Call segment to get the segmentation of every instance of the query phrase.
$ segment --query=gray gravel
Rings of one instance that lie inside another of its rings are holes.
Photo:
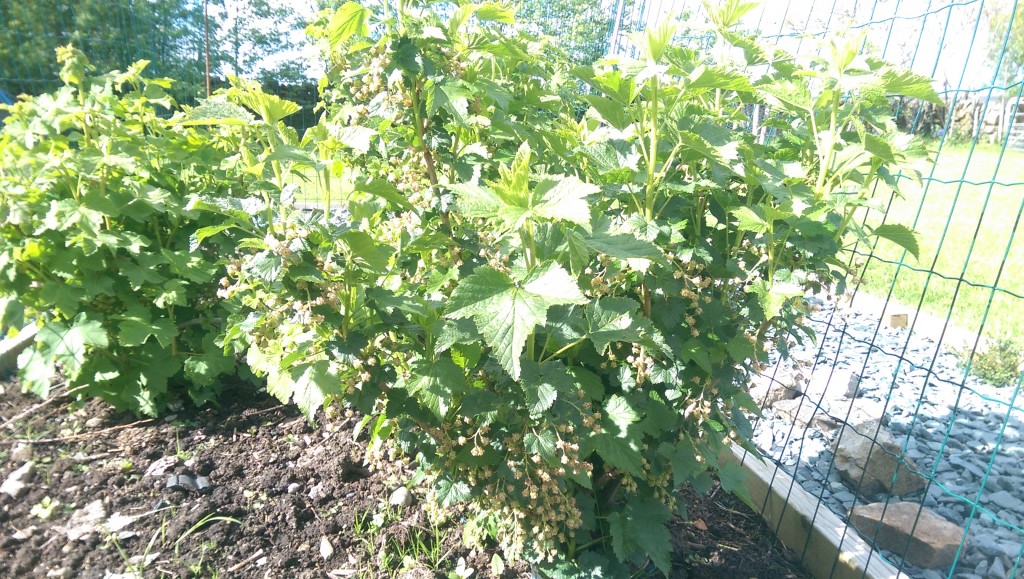
[[[973,376],[965,377],[949,344],[971,343],[974,336],[949,328],[943,337],[943,322],[920,315],[914,328],[892,328],[880,323],[883,307],[871,298],[858,297],[854,308],[811,298],[821,308],[807,320],[817,336],[817,343],[793,344],[789,361],[776,357],[763,373],[787,385],[827,379],[833,368],[860,376],[859,391],[851,408],[884,408],[883,421],[898,440],[905,441],[905,455],[917,463],[930,482],[924,491],[900,499],[922,503],[968,531],[960,556],[953,569],[920,569],[904,563],[901,570],[913,577],[928,578],[991,579],[1024,578],[1024,392],[987,385]],[[785,467],[805,489],[843,518],[854,505],[887,500],[887,494],[859,498],[846,487],[833,466],[832,442],[836,432],[795,426],[768,408],[755,426],[755,443],[763,453]],[[899,567],[901,557],[883,552],[887,560]],[[833,407],[830,415],[840,420],[847,418]]]

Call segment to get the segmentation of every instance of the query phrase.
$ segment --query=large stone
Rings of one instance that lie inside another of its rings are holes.
[[[846,398],[857,398],[861,377],[857,374],[848,370],[827,366],[812,374],[808,382],[802,389],[802,393],[815,402]]]
[[[800,395],[800,389],[793,386],[790,386],[780,380],[774,380],[769,377],[757,376],[752,383],[750,387],[750,394],[756,404],[763,409],[774,407],[780,401],[793,399]]]
[[[897,502],[889,504],[875,503],[853,507],[850,516],[850,522],[870,541],[880,548],[898,554],[904,554],[907,561],[920,567],[937,569],[948,568],[954,560],[963,536],[963,530],[958,526],[936,514],[926,507],[910,502]]]
[[[848,425],[844,426],[837,441],[835,451],[835,466],[842,477],[855,492],[859,492],[863,496],[870,496],[884,491],[892,495],[902,497],[921,490],[926,486],[926,479],[919,474],[919,468],[915,462],[906,457],[901,458],[902,446],[887,429],[881,426],[877,420],[869,420],[852,426]]]
[[[829,431],[835,428],[838,424],[826,411],[820,408],[812,401],[804,396],[794,399],[777,401],[773,408],[779,415],[802,428],[813,427],[823,431]]]
[[[839,423],[854,425],[873,420],[880,421],[884,426],[888,426],[889,418],[885,411],[885,406],[883,402],[862,398],[847,398],[843,397],[825,401],[822,406],[833,419]]]

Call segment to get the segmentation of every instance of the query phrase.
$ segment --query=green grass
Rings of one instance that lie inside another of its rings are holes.
[[[920,301],[924,310],[943,319],[951,313],[952,324],[973,333],[978,332],[984,318],[984,335],[989,338],[1008,335],[1024,336],[1024,300],[1001,291],[992,292],[992,286],[1024,296],[1024,229],[1017,223],[1024,200],[1024,152],[1009,150],[1002,154],[999,146],[979,145],[972,152],[969,146],[946,146],[937,155],[934,170],[930,162],[922,161],[919,167],[925,179],[920,186],[910,183],[904,186],[904,198],[893,202],[886,222],[910,225],[919,233],[921,250],[919,260],[887,242],[878,243],[876,255],[923,271],[900,267],[892,298],[905,305],[915,308]],[[892,285],[897,266],[871,260],[862,288],[884,299]],[[980,287],[957,283],[959,277]],[[930,270],[952,279],[927,274]]]
[[[287,178],[287,184],[295,184],[298,188],[294,196],[297,203],[324,204],[326,188],[325,188],[322,175],[312,170],[305,171],[294,171]],[[332,183],[332,205],[336,206],[341,199],[341,178],[333,178]]]

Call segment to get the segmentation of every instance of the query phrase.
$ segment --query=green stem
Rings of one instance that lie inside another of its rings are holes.
[[[323,169],[323,179],[325,190],[324,199],[325,197],[324,214],[325,218],[329,218],[331,207],[331,184],[330,175],[331,169],[329,165]]]
[[[825,184],[833,161],[837,137],[836,133],[838,121],[839,93],[834,91],[830,110],[829,137],[829,147],[825,150],[820,152],[820,167],[815,192],[819,198],[824,196]],[[813,121],[814,117],[813,112],[811,116]],[[817,129],[812,128],[817,134]]]
[[[653,211],[656,200],[656,190],[655,185],[658,139],[658,104],[659,78],[655,75],[652,79],[651,114],[650,119],[648,155],[648,181],[646,185],[645,207],[644,208],[645,216],[648,221],[652,220],[654,216]]]
[[[543,359],[540,363],[544,363],[560,355],[582,343],[587,338],[581,338],[565,346]]]

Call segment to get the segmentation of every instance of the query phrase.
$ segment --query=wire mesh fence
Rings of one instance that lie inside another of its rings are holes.
[[[911,224],[921,235],[920,257],[882,245],[857,245],[850,264],[859,275],[845,295],[808,296],[816,341],[790,340],[788,358],[774,354],[768,367],[751,381],[762,410],[754,440],[781,480],[783,471],[813,498],[815,523],[831,511],[842,520],[841,541],[862,536],[877,549],[867,556],[885,561],[898,572],[914,577],[1024,577],[1024,375],[1021,371],[1024,328],[1024,242],[1020,230],[1024,204],[1024,94],[1020,59],[1024,51],[1024,9],[1016,2],[993,3],[980,0],[842,0],[820,1],[766,2],[748,18],[747,27],[792,53],[810,52],[828,34],[864,33],[865,47],[938,82],[944,105],[893,102],[900,127],[932,140],[933,160],[921,163],[922,183],[906,185],[902,199],[879,190],[875,208],[860,216],[868,224],[896,221]],[[57,83],[51,49],[71,41],[82,46],[101,68],[123,68],[138,58],[152,60],[152,73],[177,77],[184,103],[204,95],[204,2],[108,2],[100,11],[87,2],[38,1],[50,12],[42,19],[26,2],[0,2],[0,100],[51,89]],[[628,35],[664,18],[693,16],[695,24],[680,42],[711,44],[714,38],[700,32],[700,1],[662,0],[524,2],[520,15],[527,28],[559,38],[561,47],[579,63],[633,50]],[[315,84],[268,87],[304,105],[300,126],[315,124]],[[837,557],[824,566],[826,576],[838,574],[841,563]],[[763,118],[770,110],[750,110],[751,119]],[[814,552],[798,548],[807,564]]]
[[[910,221],[923,237],[920,258],[880,246],[857,246],[852,264],[861,275],[847,296],[812,296],[817,311],[811,316],[817,342],[791,344],[789,358],[773,357],[773,363],[753,381],[765,414],[757,426],[756,443],[765,456],[794,477],[819,505],[842,516],[841,542],[859,533],[878,549],[868,557],[880,557],[912,577],[1024,577],[1024,506],[1022,488],[1024,404],[1021,398],[1021,299],[1024,294],[1023,245],[1018,234],[1024,203],[1024,156],[1018,150],[1015,130],[1022,93],[1018,63],[1007,62],[1023,23],[1016,3],[1005,3],[1000,17],[986,10],[984,2],[838,2],[826,3],[771,3],[753,27],[789,51],[807,51],[814,39],[836,32],[865,31],[867,44],[887,59],[938,79],[946,105],[935,110],[902,101],[893,104],[904,128],[934,140],[935,161],[922,165],[923,183],[907,189],[905,198],[879,197],[883,209],[864,213],[866,222]],[[835,558],[827,575],[838,573],[841,560]],[[800,548],[806,563],[817,554]]]

